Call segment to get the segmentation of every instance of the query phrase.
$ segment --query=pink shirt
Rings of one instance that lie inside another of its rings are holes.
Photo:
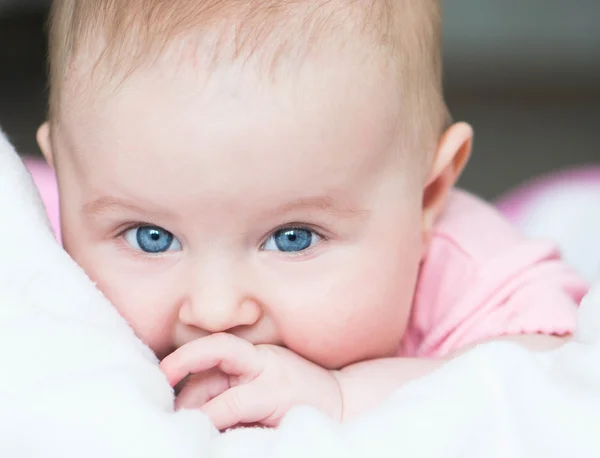
[[[409,326],[400,352],[401,356],[426,357],[442,356],[481,341],[507,335],[532,334],[566,335],[575,331],[577,307],[588,289],[587,283],[572,269],[562,262],[556,246],[551,241],[526,239],[494,207],[465,192],[456,190],[452,194],[446,209],[435,227],[430,248],[421,268]]]
[[[443,356],[480,341],[502,336],[529,333],[564,335],[574,332],[578,305],[589,286],[569,267],[562,262],[554,244],[548,241],[527,239],[508,223],[501,214],[490,205],[465,192],[456,190],[452,192],[448,205],[435,227],[429,251],[422,265],[415,295],[411,319],[399,352],[400,356],[429,357]],[[26,162],[43,197],[54,231],[59,235],[58,196],[54,174],[44,163],[35,160]]]

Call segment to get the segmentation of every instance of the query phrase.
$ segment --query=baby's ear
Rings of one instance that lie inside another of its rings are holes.
[[[440,139],[434,161],[432,165],[429,177],[424,190],[423,211],[423,227],[426,234],[431,232],[436,220],[442,211],[446,202],[449,193],[457,181],[470,157],[473,138],[473,129],[469,124],[460,122],[453,125],[447,129]]]
[[[37,141],[41,151],[46,161],[50,167],[54,168],[53,152],[51,138],[51,134],[50,123],[46,120],[39,128],[37,132]]]

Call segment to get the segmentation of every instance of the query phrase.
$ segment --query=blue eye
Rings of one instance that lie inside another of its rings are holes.
[[[181,250],[181,244],[171,233],[157,226],[142,226],[128,230],[125,234],[124,237],[128,244],[133,248],[140,251],[151,254],[158,254],[170,251],[177,251]]]
[[[266,251],[279,251],[289,253],[300,252],[309,248],[315,244],[320,240],[320,236],[308,229],[302,228],[286,228],[276,232],[269,237],[263,248]]]

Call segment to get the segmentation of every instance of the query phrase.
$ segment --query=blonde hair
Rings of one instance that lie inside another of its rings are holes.
[[[54,0],[51,8],[49,46],[50,100],[50,118],[58,112],[62,85],[75,58],[93,45],[101,48],[92,67],[97,68],[102,64],[109,74],[120,72],[125,76],[158,55],[170,44],[186,34],[193,33],[211,40],[213,60],[246,58],[261,52],[269,52],[271,69],[287,54],[293,54],[299,45],[305,49],[338,39],[347,41],[358,39],[372,46],[374,51],[382,50],[390,68],[396,68],[396,88],[413,122],[421,122],[421,134],[439,136],[448,120],[442,90],[441,35],[440,0]]]

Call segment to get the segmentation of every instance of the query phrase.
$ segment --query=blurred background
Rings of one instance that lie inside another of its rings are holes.
[[[462,180],[462,186],[487,198],[492,198],[528,178],[564,167],[600,162],[600,0],[443,0],[446,80],[447,99],[455,119],[468,121],[474,125],[476,134],[474,156]],[[0,0],[0,124],[22,153],[39,155],[34,132],[44,118],[46,106],[45,28],[48,0]]]

